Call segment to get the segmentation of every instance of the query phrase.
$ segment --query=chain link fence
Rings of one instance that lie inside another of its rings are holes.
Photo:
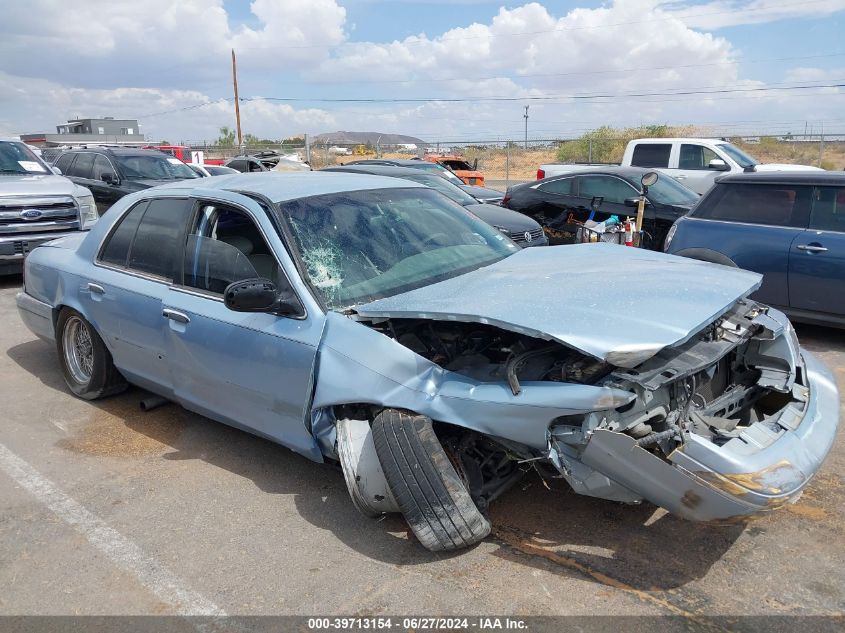
[[[202,152],[205,161],[227,160],[242,154],[254,155],[263,152],[273,152],[310,164],[314,170],[358,160],[381,158],[396,159],[421,158],[434,154],[459,156],[483,174],[486,186],[502,190],[513,184],[535,180],[539,165],[556,162],[575,163],[620,163],[626,145],[633,137],[605,136],[598,133],[591,133],[576,139],[546,139],[437,142],[416,149],[405,146],[331,145],[327,143],[265,144],[244,147],[215,145],[202,142],[185,142],[180,145]],[[762,163],[780,163],[818,166],[830,170],[845,170],[845,134],[803,135],[788,135],[780,136],[708,136],[729,141]],[[42,148],[42,155],[45,161],[52,163],[64,149],[60,148]]]

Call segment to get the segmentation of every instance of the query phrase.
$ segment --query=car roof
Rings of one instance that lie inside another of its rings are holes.
[[[342,166],[334,166],[325,168],[320,171],[341,172],[345,171],[349,172],[366,173],[378,175],[397,177],[405,177],[409,176],[418,177],[427,177],[440,178],[439,175],[426,172],[416,168],[390,165],[374,164],[350,164]]]
[[[771,184],[834,185],[841,186],[845,185],[845,171],[821,171],[811,170],[791,171],[785,170],[781,171],[745,172],[720,176],[716,179],[717,183]]]
[[[119,156],[137,156],[154,155],[158,156],[173,157],[157,149],[146,149],[118,147],[93,147],[85,147],[71,148],[63,151],[62,153],[83,152],[101,152],[108,153]]]
[[[345,192],[395,188],[426,188],[421,184],[409,181],[398,184],[396,179],[382,176],[336,172],[328,173],[319,171],[285,172],[268,171],[217,176],[212,178],[183,180],[159,186],[155,189],[177,189],[190,195],[195,190],[217,189],[237,192],[258,194],[275,203],[313,196]]]
[[[656,169],[631,166],[607,165],[609,166],[597,166],[593,168],[583,169],[574,169],[573,171],[548,177],[549,180],[570,176],[597,175],[616,175],[631,180],[638,181],[644,174],[655,170]]]
[[[632,139],[638,144],[666,144],[678,142],[683,143],[727,143],[731,142],[721,138],[693,137],[659,137],[657,138],[644,138]]]
[[[363,159],[365,160],[354,161],[346,164],[350,166],[357,165],[376,165],[380,164],[385,165],[414,167],[423,164],[432,164],[428,161],[424,161],[420,159]]]

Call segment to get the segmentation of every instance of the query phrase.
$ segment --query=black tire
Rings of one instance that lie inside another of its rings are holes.
[[[373,421],[372,432],[377,454],[389,486],[407,522],[422,545],[432,551],[450,551],[468,547],[480,541],[490,533],[491,525],[478,509],[435,434],[429,417],[387,408]]]
[[[709,249],[701,248],[690,248],[672,254],[702,261],[719,264],[734,268],[738,268],[737,264],[724,254]]]
[[[114,365],[111,355],[101,338],[91,324],[78,312],[70,308],[63,308],[58,317],[56,327],[56,344],[63,375],[68,388],[77,396],[83,399],[92,400],[120,393],[126,389],[127,383]],[[78,362],[71,358],[71,353],[66,352],[66,339],[70,340],[77,333],[90,342],[90,362],[83,368],[73,366]]]

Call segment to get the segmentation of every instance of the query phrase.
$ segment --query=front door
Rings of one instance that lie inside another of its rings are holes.
[[[270,279],[281,288],[288,284],[286,275],[264,236],[273,228],[268,221],[265,225],[247,209],[256,204],[248,200],[243,206],[205,200],[199,202],[187,236],[183,269],[183,283],[169,292],[164,305],[167,318],[176,398],[186,407],[225,423],[265,436],[313,459],[319,459],[320,454],[309,430],[309,407],[317,345],[320,337],[319,326],[305,315],[300,318],[283,317],[267,313],[242,313],[229,310],[223,303],[223,291],[232,282],[258,277]]]
[[[117,179],[117,171],[105,155],[97,154],[94,159],[92,178],[86,186],[91,190],[96,202],[97,208],[99,215],[104,214],[122,195],[119,187],[114,184],[107,183],[103,179],[103,174],[110,174],[113,178]]]
[[[709,161],[720,158],[714,151],[700,144],[682,143],[679,150],[678,169],[672,174],[675,178],[687,187],[699,193],[705,193],[713,184],[717,176],[723,173],[709,168]]]
[[[801,233],[793,243],[789,261],[789,286],[790,308],[825,313],[840,317],[845,316],[845,187],[818,187],[814,190],[813,205],[809,228]]]

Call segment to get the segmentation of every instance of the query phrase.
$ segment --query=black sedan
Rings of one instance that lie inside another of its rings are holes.
[[[362,173],[399,178],[414,181],[435,189],[466,208],[482,220],[498,229],[522,247],[549,245],[548,241],[541,226],[533,219],[500,206],[483,203],[438,175],[418,169],[369,163],[370,164],[348,164],[344,166],[324,168],[320,171]]]
[[[643,168],[606,166],[559,175],[510,187],[505,195],[502,205],[533,218],[543,226],[552,244],[572,243],[578,224],[588,219],[600,222],[615,214],[622,221],[627,217],[635,218],[641,178],[648,170]],[[658,181],[648,189],[643,228],[646,234],[645,245],[654,250],[661,250],[668,230],[679,217],[686,215],[699,198],[697,194],[670,177],[661,175]],[[597,210],[592,210],[593,200],[600,203]]]

